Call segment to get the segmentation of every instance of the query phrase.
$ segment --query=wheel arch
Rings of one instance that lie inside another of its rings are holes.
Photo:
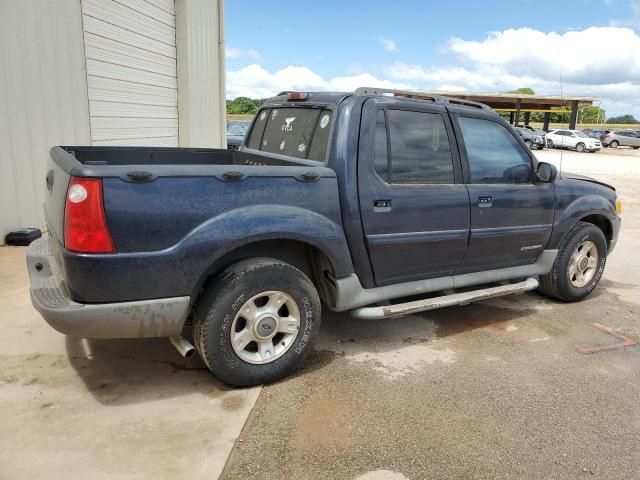
[[[608,217],[602,214],[595,213],[597,214],[592,214],[582,217],[579,221],[592,224],[600,229],[603,233],[607,241],[607,246],[609,249],[613,236],[613,227]]]
[[[273,258],[287,263],[301,270],[312,282],[318,291],[321,300],[325,301],[331,290],[327,284],[334,282],[336,269],[335,259],[331,259],[330,255],[317,245],[304,240],[289,238],[280,238],[276,239],[258,239],[252,242],[235,247],[218,258],[204,270],[193,290],[191,309],[209,283],[220,273],[230,266],[243,260],[262,257]]]

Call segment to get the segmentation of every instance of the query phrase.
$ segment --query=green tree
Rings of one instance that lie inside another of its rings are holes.
[[[226,109],[228,114],[255,114],[264,102],[264,100],[256,99],[252,99],[245,97],[239,97],[232,100],[226,100]]]
[[[522,87],[515,90],[512,90],[506,93],[515,94],[519,94],[534,95],[535,91],[532,89],[528,87]]]
[[[607,119],[607,123],[620,124],[635,124],[640,123],[634,116],[630,114],[626,114],[626,115],[617,116],[615,117],[611,117]]]
[[[599,123],[603,122],[606,117],[606,113],[604,109],[594,106],[589,106],[581,109],[579,113],[579,117],[580,123]]]

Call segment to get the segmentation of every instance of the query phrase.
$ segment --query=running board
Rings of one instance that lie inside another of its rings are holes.
[[[376,307],[365,307],[352,310],[351,314],[354,318],[371,320],[393,318],[424,311],[470,303],[476,301],[502,296],[523,293],[537,288],[539,283],[536,278],[529,278],[521,282],[494,287],[487,288],[466,292],[447,295],[400,304]]]

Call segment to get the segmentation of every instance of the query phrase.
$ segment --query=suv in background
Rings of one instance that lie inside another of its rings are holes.
[[[540,135],[531,130],[531,127],[514,127],[519,136],[521,137],[529,149],[536,149],[540,150],[544,148],[546,144],[545,136]]]
[[[246,134],[251,123],[250,121],[227,121],[227,150],[237,150],[242,143],[245,135]]]
[[[554,148],[565,148],[574,149],[578,152],[588,151],[592,153],[601,149],[602,145],[600,141],[592,138],[583,132],[578,130],[573,130],[556,129],[548,131],[547,140]]]
[[[606,147],[616,148],[619,146],[629,146],[635,149],[640,148],[640,135],[634,131],[629,130],[627,131],[617,131],[606,133],[601,137],[602,144]]]

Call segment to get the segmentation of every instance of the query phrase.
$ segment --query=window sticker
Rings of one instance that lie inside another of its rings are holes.
[[[294,120],[295,122],[296,117],[288,117],[290,118],[285,118],[285,125],[282,125],[281,130],[284,132],[292,132],[293,130],[293,126],[292,124]]]
[[[323,115],[320,121],[320,126],[322,129],[326,128],[329,123],[330,119],[330,117],[328,114],[324,114],[326,115]]]
[[[279,147],[281,151],[284,150],[286,144],[285,140],[282,140]]]
[[[300,143],[298,147],[298,151],[302,153],[305,152],[306,148],[306,145],[304,143]]]
[[[274,109],[272,113],[272,120],[276,118],[278,115],[278,110],[276,109]]]
[[[267,112],[266,111],[262,111],[261,115],[260,116],[260,121],[264,121],[267,115]]]

